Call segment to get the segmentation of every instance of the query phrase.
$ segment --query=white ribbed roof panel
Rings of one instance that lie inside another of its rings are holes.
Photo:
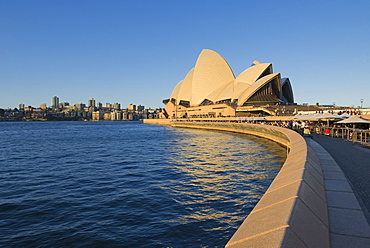
[[[177,97],[178,101],[182,100],[186,101],[190,101],[191,100],[192,90],[192,84],[194,71],[194,67],[193,69],[191,69],[182,82],[182,85],[179,92]]]
[[[219,101],[229,99],[231,100],[233,95],[234,89],[234,81],[233,81],[229,83],[228,82],[227,87],[226,87],[217,95],[215,100],[216,102]]]
[[[234,81],[232,81],[230,82],[225,84],[221,86],[215,90],[209,95],[205,98],[211,101],[215,102],[232,98],[232,96],[234,88]]]
[[[264,71],[272,65],[271,63],[260,63],[256,64],[256,60],[254,63],[255,65],[244,70],[235,80],[235,88],[232,99],[238,99],[240,96],[246,89],[244,86],[248,87],[255,83],[257,79],[261,76]]]
[[[251,97],[262,87],[271,81],[276,79],[273,90],[274,90],[277,98],[287,102],[294,102],[293,93],[289,79],[281,79],[279,73],[272,74],[272,63],[261,63],[255,60],[252,66],[248,68],[241,73],[236,78],[227,62],[217,53],[211,50],[204,49],[200,54],[193,69],[189,71],[187,75],[174,89],[170,99],[176,99],[176,103],[179,104],[181,100],[190,102],[190,106],[199,106],[206,99],[214,103],[229,99],[233,102],[238,102],[239,106],[243,105]]]
[[[278,78],[280,83],[280,73],[274,73],[263,77],[255,82],[255,83],[246,89],[240,96],[238,100],[238,105],[241,106],[251,97],[252,97],[255,92],[256,92],[265,85],[276,78]],[[279,89],[281,89],[281,85],[279,85]]]
[[[207,96],[213,91],[221,86],[225,84],[225,82],[230,82],[235,79],[235,77],[230,67],[226,61],[217,53],[211,50],[204,49],[199,56],[195,66],[192,85],[192,94],[191,105],[195,106],[200,105]]]
[[[177,101],[178,98],[177,98],[183,81],[180,81],[175,87],[173,91],[172,92],[170,99],[176,99],[176,103],[178,103],[178,99]]]

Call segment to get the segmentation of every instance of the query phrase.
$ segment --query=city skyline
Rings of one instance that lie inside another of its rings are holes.
[[[109,102],[101,103],[103,102],[98,101],[97,102],[95,98],[91,98],[86,101],[87,102],[81,101],[79,101],[75,103],[71,103],[68,101],[61,101],[59,97],[54,95],[51,99],[50,104],[44,102],[37,105],[32,105],[26,104],[22,102],[18,104],[15,108],[20,109],[27,107],[31,107],[38,108],[42,106],[51,108],[60,108],[61,105],[66,106],[71,106],[83,104],[86,107],[94,107],[99,109],[100,108],[123,109],[121,103],[117,102],[113,103]],[[128,103],[130,104],[126,104],[128,109],[133,108],[139,107],[140,108],[145,108],[145,106],[140,104],[137,105],[132,103]],[[9,108],[12,109],[14,108]]]
[[[240,1],[134,1],[96,1],[52,2],[48,1],[32,2],[20,0],[0,2],[0,31],[2,52],[0,58],[0,86],[2,94],[0,98],[0,108],[15,108],[21,103],[32,106],[38,106],[56,95],[63,101],[74,103],[93,97],[100,102],[120,102],[124,105],[133,102],[139,102],[151,108],[163,108],[162,100],[169,96],[173,88],[186,74],[194,63],[194,58],[203,49],[211,49],[223,55],[237,75],[241,73],[245,64],[251,64],[255,60],[276,65],[273,71],[283,71],[294,83],[293,90],[297,104],[334,104],[343,106],[370,107],[370,85],[367,80],[366,72],[370,65],[370,52],[366,45],[370,39],[370,32],[365,28],[370,22],[367,10],[370,6],[368,1],[349,2],[345,1],[317,1],[303,2],[285,1],[281,2],[271,1],[258,2]]]
[[[158,118],[163,109],[146,109],[145,106],[141,105],[128,104],[126,108],[122,107],[120,103],[105,103],[105,106],[100,102],[96,102],[94,98],[90,98],[87,103],[81,103],[71,104],[67,102],[60,101],[59,97],[55,96],[51,98],[51,104],[42,103],[39,107],[26,105],[22,103],[19,104],[18,108],[0,109],[0,121],[92,121],[108,121],[132,121],[146,119]]]

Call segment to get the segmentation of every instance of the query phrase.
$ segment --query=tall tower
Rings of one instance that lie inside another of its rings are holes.
[[[136,105],[130,104],[128,104],[128,110],[132,111],[136,111]]]
[[[54,108],[58,108],[59,104],[59,98],[56,96],[55,95],[52,99],[52,102],[51,107]]]
[[[90,98],[88,101],[88,107],[94,107],[95,109],[95,99],[94,98]]]

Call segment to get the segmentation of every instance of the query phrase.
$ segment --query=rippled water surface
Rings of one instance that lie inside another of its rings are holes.
[[[262,195],[280,168],[285,158],[285,149],[272,142],[251,136],[201,130],[171,128],[166,126],[148,125],[137,122],[46,122],[12,123],[0,122],[0,247],[223,247]]]

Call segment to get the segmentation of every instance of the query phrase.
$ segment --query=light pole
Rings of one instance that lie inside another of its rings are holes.
[[[363,101],[365,100],[361,99],[360,100],[361,105],[360,106],[362,110],[363,107]]]

